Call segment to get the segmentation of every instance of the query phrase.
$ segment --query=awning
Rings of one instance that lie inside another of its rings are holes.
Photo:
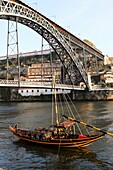
[[[64,127],[65,128],[73,126],[75,123],[76,122],[72,121],[67,120],[63,122],[61,122],[56,126]]]

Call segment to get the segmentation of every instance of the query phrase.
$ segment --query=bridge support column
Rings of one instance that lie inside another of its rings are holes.
[[[11,75],[9,72],[10,65],[8,64],[12,61],[11,60],[9,56],[10,55],[15,54],[17,57],[18,73],[18,84],[20,84],[20,66],[19,51],[18,36],[18,28],[17,23],[17,19],[16,17],[15,22],[13,21],[8,20],[8,26],[7,41],[7,74],[6,76],[8,81]],[[9,61],[10,59],[10,62]],[[15,66],[16,68],[16,65]]]
[[[76,97],[74,89],[72,92],[72,100],[76,100]]]
[[[91,76],[89,72],[88,74],[88,79],[89,89],[92,89]]]

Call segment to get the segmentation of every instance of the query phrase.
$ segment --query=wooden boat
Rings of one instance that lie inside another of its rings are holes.
[[[33,130],[26,130],[18,128],[17,124],[15,127],[9,126],[10,131],[19,138],[24,141],[28,141],[28,142],[37,144],[37,145],[58,147],[69,148],[81,147],[85,147],[102,138],[106,134],[113,136],[110,132],[104,131],[98,128],[87,124],[81,121],[76,120],[75,118],[69,117],[63,114],[62,115],[60,119],[58,110],[58,106],[56,93],[55,84],[55,77],[54,80],[54,93],[55,111],[56,115],[55,118],[56,122],[52,125],[46,128],[37,128]],[[85,131],[89,133],[87,134],[82,133],[82,132],[79,126],[77,125],[82,124],[85,128],[87,127],[92,128],[97,131],[102,132],[98,134],[89,135],[91,134],[87,130]],[[70,110],[70,114],[74,116],[73,114]],[[80,132],[78,132],[77,128],[78,128]],[[61,121],[61,118],[64,119]],[[66,104],[67,106],[69,105],[67,104]],[[64,103],[63,104],[64,106]]]
[[[104,136],[104,133],[97,135],[87,136],[80,134],[79,135],[75,134],[69,134],[65,132],[64,133],[65,128],[60,126],[61,127],[49,127],[45,129],[46,128],[41,129],[29,130],[24,130],[12,127],[13,126],[9,126],[10,131],[15,135],[22,140],[38,144],[39,145],[45,146],[64,147],[85,147],[89,145],[97,140],[98,140]]]

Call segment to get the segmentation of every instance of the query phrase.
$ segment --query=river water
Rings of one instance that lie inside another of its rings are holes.
[[[83,170],[81,169],[90,170],[113,170],[113,137],[107,135],[103,138],[84,149],[83,150],[75,149],[67,151],[60,149],[60,151],[41,147],[31,145],[27,143],[21,142],[9,131],[8,126],[17,123],[22,128],[35,128],[41,126],[49,126],[51,123],[51,114],[50,116],[51,108],[51,103],[47,102],[43,103],[39,102],[27,103],[20,102],[18,103],[0,103],[0,168],[7,170],[58,170]],[[85,122],[106,130],[112,132],[113,132],[113,101],[100,101],[98,102],[76,102],[75,104],[79,113]]]

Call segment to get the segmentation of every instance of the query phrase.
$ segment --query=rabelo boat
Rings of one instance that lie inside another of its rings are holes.
[[[13,127],[14,126],[9,126],[10,131],[20,139],[20,140],[32,143],[43,146],[54,147],[73,148],[86,147],[96,141],[104,137],[105,134],[107,134],[111,136],[113,136],[110,132],[104,131],[98,128],[91,125],[87,124],[82,121],[81,122],[80,114],[79,116],[80,122],[79,120],[75,118],[75,113],[79,114],[75,108],[75,105],[69,101],[69,93],[68,96],[68,100],[66,100],[66,107],[68,107],[69,116],[70,115],[72,116],[68,118],[66,108],[65,109],[63,113],[62,114],[60,110],[59,112],[59,104],[61,100],[60,99],[58,103],[57,100],[57,98],[55,84],[55,77],[54,80],[54,87],[53,85],[54,93],[54,100],[55,106],[54,104],[55,119],[55,123],[49,126],[50,127],[45,127],[41,128],[41,127],[33,129],[34,130],[25,130],[18,127],[17,124]],[[94,131],[98,131],[100,133],[94,134],[90,134],[88,130],[92,128]],[[73,114],[72,110],[70,108],[70,107],[69,102],[73,106],[75,110]],[[82,132],[80,127],[78,127],[82,125],[84,128],[86,132]],[[64,106],[64,102],[65,104],[64,100],[62,106]],[[64,93],[63,96],[65,96]],[[65,97],[64,97],[65,99],[67,98]],[[65,115],[64,113],[65,111]],[[60,115],[61,113],[61,117]],[[87,135],[86,133],[87,131]]]

